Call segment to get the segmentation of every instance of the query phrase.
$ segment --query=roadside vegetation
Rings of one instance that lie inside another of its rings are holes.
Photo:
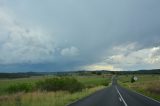
[[[95,75],[93,76],[63,76],[59,77],[57,76],[49,76],[43,77],[45,76],[37,77],[26,78],[14,79],[1,79],[0,82],[0,106],[64,106],[76,100],[84,97],[91,94],[96,91],[102,89],[109,84],[110,80],[110,77],[106,76],[105,77],[100,75]]]
[[[79,92],[72,93],[65,91],[50,92],[42,91],[38,91],[26,93],[20,92],[22,93],[18,93],[11,95],[1,96],[0,99],[0,106],[65,106],[70,103],[74,101],[89,95],[97,91],[98,90],[102,89],[105,87],[103,86],[96,86],[98,87],[90,88],[86,88]]]
[[[142,74],[140,75],[136,74],[138,75],[134,75],[135,76],[139,79],[137,81],[133,81],[133,75],[126,75],[122,75],[118,77],[119,81],[119,83],[123,86],[124,86],[129,89],[134,90],[140,93],[142,93],[142,94],[150,97],[160,101],[160,75],[142,75]]]

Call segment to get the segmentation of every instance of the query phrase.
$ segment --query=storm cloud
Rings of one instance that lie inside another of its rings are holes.
[[[12,1],[2,0],[0,3],[0,72],[23,71],[55,71],[78,70],[97,70],[101,69],[112,70],[134,70],[141,69],[160,68],[160,19],[160,6],[159,8],[160,1],[158,0],[150,1],[152,0],[79,0],[47,0],[43,1],[35,0],[16,0]]]

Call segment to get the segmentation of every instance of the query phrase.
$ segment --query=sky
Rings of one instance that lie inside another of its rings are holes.
[[[130,70],[128,71],[143,69],[155,69],[160,68],[160,0],[0,0],[0,72],[12,72],[43,71],[66,71],[89,70],[110,70],[115,71]]]

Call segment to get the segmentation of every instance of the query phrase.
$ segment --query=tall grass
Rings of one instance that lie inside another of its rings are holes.
[[[23,92],[28,92],[33,90],[33,85],[29,83],[22,83],[20,84],[14,84],[9,86],[6,90],[6,92],[10,93]]]
[[[26,83],[33,86],[34,87],[36,86],[37,82],[42,81],[42,82],[46,80],[44,79],[53,78],[55,77],[51,76],[48,77],[48,76],[43,77],[45,76],[41,76],[39,77],[24,78],[14,79],[1,79],[0,82],[0,95],[5,95],[11,92],[10,91],[9,89],[13,87],[14,88],[18,88],[17,85],[20,85],[21,87],[21,83],[23,86],[23,83]],[[90,88],[98,86],[105,85],[105,86],[108,85],[109,81],[110,83],[110,77],[94,76],[74,76],[74,78],[78,80],[78,82],[82,83],[83,84],[85,88]],[[11,90],[12,93],[14,91],[12,90]],[[21,91],[23,91],[22,89]],[[6,90],[7,89],[9,90]],[[16,93],[16,90],[15,91]]]
[[[104,88],[104,86],[99,86],[97,87],[91,88],[87,89],[89,88],[83,89],[83,90],[79,92],[71,93],[67,91],[50,92],[48,92],[42,91],[44,92],[39,91],[27,93],[20,93],[12,95],[5,96],[1,96],[0,99],[0,106],[64,106],[76,100],[84,97],[90,94],[91,94],[96,91]]]
[[[138,76],[138,80],[134,83],[130,83],[130,81],[129,81],[131,77],[132,76],[120,76],[119,79],[120,84],[130,89],[135,90],[138,92],[150,97],[154,98],[155,99],[160,100],[160,75],[153,75],[155,76],[151,75],[136,75]]]
[[[148,92],[160,95],[160,81],[155,81],[157,82],[152,83],[154,82],[150,82],[146,88],[146,92],[147,90]]]
[[[7,89],[11,86],[17,85],[25,83],[28,83],[34,86],[36,82],[40,81],[38,80],[42,80],[49,77],[45,77],[39,76],[41,77],[35,77],[25,78],[11,79],[1,79],[0,82],[0,95],[3,95],[8,93],[6,89]]]
[[[92,93],[105,87],[104,85],[108,85],[108,83],[110,80],[110,78],[106,78],[99,76],[90,76],[92,77],[84,76],[77,76],[75,77],[48,77],[28,78],[16,79],[10,80],[4,79],[6,80],[0,80],[0,106],[64,106],[69,103],[76,100],[86,96]]]

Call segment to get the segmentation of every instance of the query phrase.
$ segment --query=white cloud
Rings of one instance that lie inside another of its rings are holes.
[[[113,47],[113,50],[117,52],[117,51],[120,52],[125,52],[135,50],[137,43],[135,42],[131,43],[127,43],[117,46]]]
[[[160,65],[160,46],[158,47],[154,47],[149,49],[150,55],[149,53],[148,57],[144,60],[150,64],[155,64]]]
[[[9,13],[5,8],[1,8],[0,11],[0,39],[1,37],[0,44],[0,64],[7,64],[26,63],[36,63],[49,61],[53,61],[54,46],[53,36],[50,35],[40,28],[36,28],[36,26],[31,27],[31,26],[26,27],[23,23],[19,23],[18,20],[15,19],[14,16]]]
[[[79,49],[75,47],[71,46],[73,47],[67,48],[65,48],[61,50],[61,55],[64,56],[75,56],[79,55]]]
[[[113,47],[113,48],[110,52],[113,54],[106,56],[106,59],[94,64],[90,65],[84,67],[84,69],[97,70],[110,70],[114,71],[129,70],[131,69],[132,70],[136,69],[137,66],[139,69],[152,68],[160,68],[160,46],[147,48],[141,48],[140,50],[140,44],[138,47],[138,43],[130,43],[132,44],[124,45],[124,44]]]
[[[115,49],[118,51],[113,50],[115,54],[116,51],[116,54],[108,56],[107,55],[107,59],[104,62],[107,64],[111,64],[118,67],[127,68],[133,67],[135,66],[148,65],[152,67],[152,66],[156,68],[157,67],[159,67],[160,63],[160,46],[147,48],[137,49],[136,50],[133,46],[132,48],[134,49],[130,49],[126,47],[130,47],[128,45],[124,46],[117,46],[120,49]],[[123,49],[126,48],[128,49],[125,50]],[[146,67],[142,67],[140,68],[144,68]],[[117,48],[117,47],[114,47],[115,48]],[[120,48],[119,47],[121,47],[123,48]]]
[[[160,50],[160,47],[154,47],[150,48],[146,48],[138,50],[133,51],[129,51],[129,54],[125,55],[125,52],[115,55],[109,57],[108,60],[111,60],[113,62],[118,63],[120,64],[125,62],[126,63],[134,65],[135,64],[140,63],[151,64],[155,64],[159,62],[160,60],[160,52],[159,54]]]
[[[122,71],[122,69],[121,68],[117,68],[112,65],[101,63],[97,63],[99,64],[95,64],[83,67],[83,69],[90,70],[103,70],[116,71]]]

